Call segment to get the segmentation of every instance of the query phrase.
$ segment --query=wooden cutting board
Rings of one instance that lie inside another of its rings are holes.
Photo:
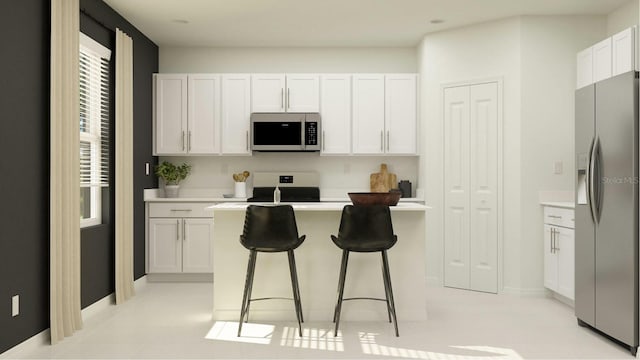
[[[372,173],[370,176],[370,192],[389,192],[389,190],[397,187],[397,178],[396,174],[390,173],[388,172],[387,165],[383,163],[380,167],[380,172],[376,173]]]

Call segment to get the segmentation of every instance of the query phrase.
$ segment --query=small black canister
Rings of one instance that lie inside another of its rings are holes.
[[[400,189],[402,198],[410,198],[412,195],[412,186],[410,181],[406,180],[401,180],[398,184],[398,188]]]

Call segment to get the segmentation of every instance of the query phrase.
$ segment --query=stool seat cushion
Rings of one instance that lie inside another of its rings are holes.
[[[281,252],[295,249],[302,244],[306,236],[298,236],[297,226],[293,208],[289,205],[267,206],[249,205],[246,211],[243,233],[240,237],[240,242],[245,248],[262,252]]]
[[[346,205],[343,209],[338,236],[330,235],[333,241],[340,249],[356,252],[374,252],[386,250],[392,247],[397,241],[397,237],[393,232],[390,210],[388,206],[384,205],[366,205],[361,206],[353,205]]]

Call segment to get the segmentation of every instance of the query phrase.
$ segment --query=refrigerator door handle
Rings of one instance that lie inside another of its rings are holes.
[[[594,206],[596,218],[596,223],[598,223],[601,217],[602,209],[603,188],[602,175],[602,150],[600,140],[598,136],[594,145],[594,168],[595,172],[593,176],[594,184]]]
[[[594,177],[596,170],[596,151],[599,141],[596,136],[592,141],[590,150],[589,163],[588,183],[589,203],[592,218],[595,223],[598,223],[597,209],[595,204],[596,200],[596,193]]]

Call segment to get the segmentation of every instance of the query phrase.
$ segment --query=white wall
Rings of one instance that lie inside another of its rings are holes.
[[[521,220],[520,265],[523,270],[520,282],[521,289],[535,289],[541,287],[543,282],[543,248],[542,209],[538,204],[540,191],[562,191],[573,192],[575,179],[574,140],[574,95],[576,80],[576,53],[605,37],[605,17],[581,16],[563,16],[541,17],[522,17],[521,24],[521,167]],[[563,174],[554,174],[554,161],[561,161],[563,166]]]
[[[463,82],[500,76],[503,80],[503,120],[504,138],[503,179],[504,183],[503,270],[502,286],[504,291],[522,294],[542,294],[542,224],[541,209],[538,203],[538,192],[546,190],[573,190],[573,97],[575,86],[575,53],[606,34],[606,17],[564,17],[525,17],[511,18],[425,36],[418,50],[422,92],[422,117],[424,122],[421,181],[425,190],[426,200],[433,208],[428,217],[427,234],[428,250],[427,269],[429,277],[442,281],[443,198],[442,85],[453,82]],[[553,160],[563,160],[564,172],[560,175],[553,175]]]
[[[505,260],[504,282],[506,286],[519,286],[520,269],[516,266],[519,262],[520,194],[520,146],[519,142],[520,126],[520,73],[519,69],[520,55],[520,22],[517,17],[428,35],[423,40],[418,50],[418,55],[421,75],[423,131],[421,135],[422,140],[423,169],[420,173],[421,184],[425,191],[426,202],[433,207],[427,217],[427,276],[434,281],[442,281],[443,233],[443,135],[441,86],[448,83],[484,79],[490,77],[499,77],[503,79],[504,89],[504,169],[505,187],[504,205],[505,223]]]
[[[159,52],[159,71],[165,73],[258,73],[262,72],[307,73],[417,73],[417,60],[415,48],[214,48],[160,47]],[[230,192],[233,185],[231,174],[243,170],[254,171],[316,171],[320,172],[321,193],[322,197],[338,195],[346,198],[347,191],[369,191],[369,174],[379,171],[380,163],[387,163],[391,172],[396,173],[399,179],[412,181],[414,195],[418,186],[419,157],[415,156],[411,157],[323,156],[302,153],[292,154],[256,154],[251,157],[160,157],[171,161],[188,162],[193,165],[192,174],[181,184],[184,188],[199,189],[219,189]]]
[[[231,175],[246,170],[251,172],[268,171],[318,171],[321,191],[321,197],[347,197],[347,192],[354,191],[369,191],[370,185],[370,174],[380,172],[380,163],[387,163],[389,172],[397,174],[398,180],[408,180],[412,182],[414,193],[417,180],[417,169],[418,157],[385,157],[381,156],[363,157],[335,157],[321,156],[317,154],[295,153],[258,153],[251,156],[193,157],[161,157],[161,160],[169,160],[178,163],[186,162],[192,164],[192,173],[181,183],[182,187],[190,189],[218,189],[223,193],[233,193],[234,182]],[[250,191],[253,185],[253,177],[250,176],[247,184]]]
[[[261,72],[316,73],[365,73],[369,72],[378,73],[415,73],[417,69],[417,60],[414,48],[283,48],[209,48],[159,47],[159,70],[164,73],[175,72],[182,73],[187,72],[220,73],[257,73]]]
[[[607,17],[607,30],[606,34],[603,38],[617,33],[627,28],[638,24],[639,4],[639,0],[629,0],[628,2],[616,10],[610,13]]]

